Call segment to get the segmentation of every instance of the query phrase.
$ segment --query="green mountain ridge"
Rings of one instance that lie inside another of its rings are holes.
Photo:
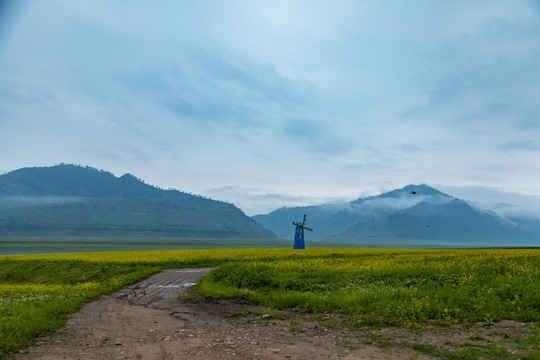
[[[148,236],[218,238],[265,239],[277,238],[270,231],[263,228],[232,204],[213,200],[175,190],[163,190],[146,184],[129,173],[117,178],[108,172],[88,167],[63,164],[49,167],[23,168],[0,176],[0,235],[8,236],[17,235],[113,236]]]

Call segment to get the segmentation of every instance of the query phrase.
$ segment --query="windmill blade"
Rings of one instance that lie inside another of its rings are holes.
[[[313,232],[313,229],[305,227],[303,227],[304,229],[309,231],[312,232]]]

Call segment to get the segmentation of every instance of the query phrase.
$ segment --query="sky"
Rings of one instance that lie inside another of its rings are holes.
[[[540,210],[540,141],[540,1],[514,1],[416,1],[292,1],[211,1],[5,0],[0,3],[0,174],[24,167],[71,163],[94,167],[119,175],[130,173],[152,185],[176,189],[234,203],[248,215],[266,213],[279,207],[346,201],[399,188],[409,184],[424,184],[451,190],[475,201],[496,203],[494,195],[517,194]]]

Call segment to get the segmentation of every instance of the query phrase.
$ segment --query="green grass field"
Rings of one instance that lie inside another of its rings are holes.
[[[276,309],[288,308],[313,313],[329,312],[351,315],[358,326],[420,326],[427,321],[434,321],[441,326],[481,322],[490,324],[504,319],[530,323],[536,330],[540,317],[540,249],[399,250],[391,249],[358,249],[319,248],[300,251],[289,249],[232,249],[117,252],[0,256],[0,357],[30,345],[37,336],[51,333],[66,322],[67,315],[77,310],[84,303],[145,278],[162,269],[188,267],[215,267],[210,275],[193,289],[194,295],[219,298],[242,298]],[[533,351],[538,351],[538,342],[533,342]]]

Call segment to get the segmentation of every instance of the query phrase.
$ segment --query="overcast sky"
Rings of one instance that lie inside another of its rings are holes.
[[[249,215],[267,212],[279,207],[352,199],[398,188],[411,183],[476,189],[489,186],[492,190],[540,196],[540,3],[533,1],[355,1],[211,1],[9,0],[0,2],[0,173],[23,167],[71,163],[87,165],[119,175],[129,172],[151,184],[191,192],[234,203]]]

